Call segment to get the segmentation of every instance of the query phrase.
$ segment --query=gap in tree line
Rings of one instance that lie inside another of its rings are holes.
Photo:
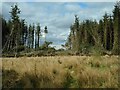
[[[54,53],[55,56],[56,51],[62,52],[64,54],[63,52],[67,53],[67,55],[92,55],[92,53],[98,53],[101,55],[107,54],[112,55],[110,54],[119,55],[120,53],[120,2],[117,2],[114,7],[112,16],[107,14],[106,12],[103,17],[103,18],[99,20],[99,22],[91,20],[87,19],[89,20],[80,21],[79,17],[76,14],[75,16],[75,20],[73,24],[71,25],[70,30],[70,32],[67,41],[63,47],[67,49],[64,50],[64,49],[55,50],[55,49],[56,48],[48,46],[53,43],[52,42],[46,41],[46,34],[48,33],[47,26],[44,27],[44,36],[43,34],[44,40],[44,44],[41,45],[40,40],[42,36],[42,32],[41,27],[39,23],[35,26],[35,24],[30,24],[29,26],[25,23],[25,19],[20,19],[19,15],[21,12],[17,5],[17,4],[11,7],[11,13],[10,11],[11,19],[7,21],[1,16],[2,20],[2,50],[3,56],[10,55],[8,54],[13,54],[15,57],[20,55],[22,52],[22,54],[25,53],[23,56],[30,52],[37,51],[38,51],[37,54],[41,56],[43,55],[43,53],[49,54],[49,52],[51,56]]]

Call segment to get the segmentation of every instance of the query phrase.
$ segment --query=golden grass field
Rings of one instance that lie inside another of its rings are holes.
[[[2,60],[3,80],[3,88],[7,87],[12,88],[21,88],[19,87],[26,88],[70,88],[118,88],[119,84],[118,79],[118,61],[119,57],[117,56],[90,56],[56,56],[52,57],[31,57],[11,58],[3,58]]]

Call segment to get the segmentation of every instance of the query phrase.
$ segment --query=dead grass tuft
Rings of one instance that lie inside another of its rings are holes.
[[[61,56],[57,56],[55,57],[32,57],[12,58],[3,58],[2,63],[3,75],[3,87],[7,87],[11,88],[15,87],[30,88],[116,88],[119,86],[118,79],[118,58],[115,56],[108,57],[104,56],[102,57],[78,56],[67,56],[59,57]],[[12,76],[17,77],[14,79],[12,78],[14,77]],[[7,83],[10,82],[12,83]]]

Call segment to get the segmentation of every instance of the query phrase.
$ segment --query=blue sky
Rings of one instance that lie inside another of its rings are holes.
[[[47,36],[47,40],[53,42],[53,45],[51,46],[56,46],[56,48],[61,48],[61,44],[64,44],[67,37],[69,33],[70,29],[69,30],[70,25],[74,23],[74,15],[77,14],[79,16],[80,20],[80,22],[86,19],[90,19],[94,20],[94,19],[98,20],[101,19],[105,12],[109,13],[107,14],[112,14],[113,7],[115,3],[116,2],[17,2],[18,5],[21,11],[20,17],[26,20],[27,24],[38,23],[40,23],[42,29],[44,29],[44,26],[48,26],[48,32],[49,32]],[[4,17],[4,18],[8,20],[10,17],[9,11],[11,10],[10,6],[16,3],[11,3],[5,2],[7,3],[2,3],[2,13]],[[43,42],[43,39],[42,40]]]

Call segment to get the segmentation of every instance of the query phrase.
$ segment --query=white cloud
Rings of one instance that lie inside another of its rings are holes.
[[[75,10],[75,12],[80,10],[80,5],[75,4],[77,5],[72,4],[69,4],[65,5],[65,8],[69,11],[70,11],[74,12]]]
[[[112,9],[113,11],[114,5],[116,3],[108,2],[103,2],[105,3],[101,2],[103,3],[93,2],[95,3],[84,3],[88,6],[86,7],[88,8],[80,9],[80,12],[79,10],[77,14],[79,15],[80,19],[81,20],[90,19],[94,20],[94,19],[98,20],[102,18],[102,17],[105,13],[106,11],[108,14],[112,14]]]

